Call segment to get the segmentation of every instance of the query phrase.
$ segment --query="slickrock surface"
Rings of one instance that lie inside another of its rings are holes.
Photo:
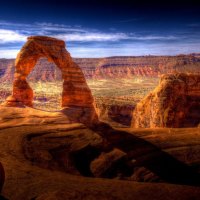
[[[159,84],[156,89],[140,102],[137,105],[133,113],[132,127],[136,128],[145,127],[143,128],[166,127],[197,127],[200,121],[200,74],[172,74],[170,75],[164,75],[162,76]]]
[[[21,106],[23,105],[28,106],[32,106],[33,98],[33,91],[26,79],[27,77],[33,69],[37,61],[41,57],[46,57],[50,62],[54,62],[61,71],[63,80],[62,107],[67,107],[74,110],[77,108],[77,112],[82,114],[86,113],[89,123],[93,120],[98,120],[93,106],[93,98],[90,90],[87,84],[83,74],[80,68],[72,59],[70,55],[65,48],[65,42],[57,39],[44,36],[33,36],[28,38],[28,40],[22,48],[18,54],[15,63],[15,68],[16,68],[14,76],[13,89],[12,96],[7,98],[7,100],[5,103],[6,106]],[[89,112],[92,115],[88,115]]]
[[[170,129],[133,129],[129,128],[121,129],[115,129],[105,124],[100,125],[93,128],[89,128],[80,123],[66,124],[67,118],[60,113],[39,111],[31,108],[0,107],[1,116],[0,131],[0,161],[4,167],[6,176],[5,183],[2,191],[2,195],[10,200],[53,199],[98,199],[119,200],[136,198],[140,200],[149,200],[153,199],[158,200],[178,200],[176,199],[187,200],[192,199],[197,200],[200,194],[199,185],[200,159],[199,155],[200,145],[200,128]],[[94,178],[95,174],[98,176],[108,178],[115,178],[110,180],[106,179]],[[135,180],[147,183],[134,182]]]

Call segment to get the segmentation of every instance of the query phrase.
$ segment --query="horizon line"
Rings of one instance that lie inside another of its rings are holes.
[[[126,55],[128,56],[124,55],[120,56],[120,55],[113,56],[99,57],[71,57],[74,59],[96,59],[107,58],[122,57],[169,57],[184,56],[200,55],[200,52],[193,52],[189,53],[186,53],[188,54],[182,53],[171,55],[164,54],[160,55],[151,54],[139,55]],[[11,59],[15,59],[17,58],[12,58],[0,57],[0,59],[7,59],[7,60]],[[46,58],[45,56],[43,57],[39,57],[42,58]]]

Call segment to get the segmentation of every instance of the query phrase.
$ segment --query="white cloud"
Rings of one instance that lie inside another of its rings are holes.
[[[17,31],[2,29],[0,29],[0,43],[18,42],[22,42],[26,41],[26,36],[17,32]]]
[[[141,40],[173,40],[178,38],[175,36],[169,35],[165,36],[153,35],[148,35],[146,36],[131,36],[130,39]]]
[[[17,53],[20,49],[20,46],[25,42],[27,37],[31,35],[45,35],[58,38],[70,43],[68,49],[72,54],[72,56],[79,57],[100,57],[118,55],[128,55],[163,54],[174,54],[181,53],[199,52],[199,35],[197,36],[192,33],[188,32],[188,34],[180,34],[176,33],[171,35],[139,33],[140,32],[132,33],[120,32],[115,29],[109,29],[108,32],[94,29],[85,28],[80,26],[70,26],[62,24],[45,23],[41,23],[25,24],[4,22],[0,21],[0,58],[12,58],[16,57]],[[81,42],[91,42],[87,44],[81,44]],[[78,46],[75,42],[79,42]],[[182,41],[181,43],[175,41]]]
[[[65,34],[51,35],[53,36],[60,39],[67,41],[83,41],[87,42],[92,41],[117,41],[130,38],[129,37],[129,36],[123,33],[117,33],[113,34],[105,33],[95,32],[91,33],[87,32],[88,33],[81,33]]]
[[[0,50],[0,58],[16,58],[17,54],[19,51],[20,50],[7,49],[4,49]]]
[[[128,33],[118,32],[115,30],[111,32],[104,32],[94,29],[90,29],[84,28],[80,26],[74,26],[74,27],[62,24],[45,23],[38,23],[38,22],[31,24],[18,24],[0,21],[0,39],[0,43],[13,42],[21,42],[25,41],[27,36],[34,35],[45,35],[55,37],[66,41],[83,42],[94,42],[109,41],[132,40],[140,40],[138,41],[145,40],[170,40],[177,39],[177,37],[170,35],[162,36],[164,35],[144,35],[132,33]]]
[[[200,52],[199,43],[195,44],[177,44],[175,47],[174,44],[154,44],[138,45],[136,46],[132,43],[128,43],[130,44],[122,45],[119,47],[114,46],[112,47],[104,47],[106,48],[100,47],[72,47],[68,48],[69,52],[70,52],[72,57],[81,57],[85,58],[90,57],[88,58],[97,57],[120,56],[137,56],[150,55],[148,54],[155,55],[169,55],[188,54],[194,52]]]
[[[0,29],[0,43],[9,43],[22,42],[26,41],[26,38],[31,35],[45,35],[61,39],[67,42],[69,41],[76,42],[97,42],[110,41],[131,40],[167,40],[176,39],[176,37],[174,36],[151,36],[153,35],[142,36],[131,34],[121,33],[117,32],[113,33],[106,33],[98,31],[90,31],[83,29],[63,28],[60,29],[65,33],[59,34],[50,32],[54,30],[54,29],[59,30],[61,30],[55,27],[42,27],[39,29],[32,30],[28,30],[24,29],[22,34],[17,30]]]
[[[119,56],[133,56],[150,55],[148,54],[155,55],[171,55],[180,54],[182,53],[187,54],[193,52],[200,52],[199,43],[193,44],[177,44],[175,47],[174,44],[158,44],[140,45],[134,46],[136,45],[132,43],[128,43],[123,45],[123,44],[119,46],[105,47],[99,46],[90,46],[68,47],[68,51],[69,51],[72,57],[84,57],[82,58],[90,57],[90,58],[94,57],[98,57]],[[0,49],[0,58],[16,58],[18,52],[19,52],[20,48],[18,49],[8,49],[4,48],[6,49]]]

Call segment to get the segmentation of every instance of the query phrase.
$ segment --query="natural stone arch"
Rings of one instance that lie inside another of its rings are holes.
[[[27,106],[33,106],[33,90],[29,85],[26,79],[34,67],[38,59],[42,57],[46,57],[50,62],[54,62],[59,69],[61,70],[62,74],[63,81],[62,103],[62,107],[76,107],[93,108],[93,97],[84,77],[83,73],[78,65],[74,63],[70,55],[65,48],[65,42],[54,38],[43,36],[31,36],[22,48],[18,54],[15,63],[15,71],[12,96],[7,99],[6,105],[14,106],[18,106],[20,103]]]

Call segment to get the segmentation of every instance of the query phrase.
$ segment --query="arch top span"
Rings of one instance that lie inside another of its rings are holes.
[[[72,59],[69,52],[65,48],[65,42],[61,40],[55,38],[44,36],[30,36],[27,41],[21,49],[17,56],[15,63],[15,72],[13,86],[12,96],[8,97],[5,104],[8,106],[18,106],[22,104],[26,106],[33,107],[33,91],[26,79],[34,67],[37,61],[41,57],[46,57],[49,61],[54,62],[61,71],[63,80],[62,107],[69,107],[90,108],[94,111],[93,101],[93,97],[84,77],[82,70],[80,68]]]
[[[30,40],[44,42],[45,44],[45,41],[51,41],[53,43],[54,41],[56,45],[59,45],[65,47],[65,42],[62,40],[55,38],[47,36],[31,36],[27,37],[27,40],[30,41]]]
[[[16,59],[15,62],[15,67],[18,74],[22,74],[24,76],[28,76],[34,67],[38,59],[42,57],[46,57],[47,58],[49,62],[54,62],[61,71],[62,72],[66,70],[64,69],[70,68],[70,65],[73,65],[73,61],[69,53],[65,48],[65,42],[59,39],[54,38],[45,36],[31,36],[27,38],[27,41],[23,46],[18,54]]]

